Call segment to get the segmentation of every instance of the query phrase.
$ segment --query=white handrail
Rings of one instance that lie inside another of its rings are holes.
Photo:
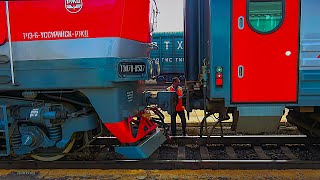
[[[14,73],[13,58],[12,47],[11,32],[10,23],[9,8],[9,3],[10,2],[6,1],[6,11],[7,23],[8,39],[9,43],[10,55],[10,60],[11,72],[11,76],[12,84],[15,85],[15,78]]]

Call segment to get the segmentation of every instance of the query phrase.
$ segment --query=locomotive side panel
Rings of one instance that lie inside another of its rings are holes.
[[[117,1],[106,0],[100,1],[89,1],[85,0],[81,1],[58,1],[55,3],[46,0],[44,1],[12,1],[8,2],[10,19],[9,25],[10,25],[12,41],[12,52],[14,64],[14,73],[19,86],[13,87],[6,84],[1,84],[0,88],[5,89],[25,89],[48,88],[69,88],[102,87],[113,86],[109,83],[113,81],[121,81],[147,79],[147,75],[145,72],[146,66],[136,75],[127,76],[119,75],[120,65],[117,63],[123,58],[133,58],[138,62],[146,64],[146,59],[148,51],[149,34],[147,31],[149,30],[149,1],[141,2],[139,6],[130,2],[125,0]],[[5,43],[0,49],[0,54],[9,57],[10,53],[9,43]],[[10,69],[10,63],[0,65],[2,72],[7,77],[11,76]],[[78,10],[69,7],[68,2],[79,2],[81,3],[70,4],[78,6]],[[89,81],[80,77],[98,77]],[[5,2],[1,2],[1,6],[5,9]],[[0,80],[5,83],[8,78],[4,78]],[[138,12],[136,12],[132,15],[133,10]],[[3,18],[7,18],[6,13]],[[5,22],[2,26],[7,26]]]
[[[5,2],[0,2],[0,23],[1,21],[0,26],[0,45],[3,45],[7,40],[7,28],[6,23],[7,25],[6,21],[7,23],[6,15],[6,11]]]
[[[144,16],[148,11],[147,7],[149,3],[142,3],[138,5],[126,0],[112,1],[109,0],[95,1],[86,0],[74,1],[78,3],[73,3],[67,0],[63,1],[56,0],[54,1],[45,0],[43,1],[30,2],[22,1],[10,2],[9,7],[12,41],[52,40],[63,39],[91,38],[110,37],[120,37],[143,42],[148,42],[148,16]],[[79,6],[78,10],[71,7],[69,6]],[[129,28],[134,28],[134,32],[133,30]]]
[[[146,67],[149,37],[149,0],[135,4],[127,0],[115,1],[111,0],[95,1],[84,0],[74,1],[58,1],[54,2],[45,0],[46,1],[13,1],[8,3],[9,9],[12,44],[12,51],[14,64],[14,73],[18,86],[13,86],[4,83],[0,85],[1,89],[15,90],[52,89],[79,89],[86,93],[88,88],[95,88],[99,93],[102,88],[108,95],[102,93],[86,94],[97,110],[103,122],[118,122],[136,113],[141,102],[142,91],[138,91],[141,85],[137,81],[147,79]],[[116,96],[116,102],[125,102],[121,105],[109,107],[110,111],[105,110],[108,105],[95,102],[95,96],[106,96],[97,99],[104,99]],[[10,75],[10,62],[0,66],[5,76],[0,76],[1,82],[8,81]],[[122,87],[126,86],[126,81],[132,81],[126,90],[110,91],[104,88]],[[0,53],[9,57],[9,42],[4,47],[0,48]],[[130,93],[129,101],[123,98]],[[77,8],[68,7],[73,6]]]

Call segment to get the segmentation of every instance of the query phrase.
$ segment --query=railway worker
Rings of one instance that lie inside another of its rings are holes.
[[[176,92],[178,96],[178,102],[176,106],[176,110],[171,116],[171,130],[172,136],[175,136],[176,134],[176,118],[177,114],[178,114],[181,120],[182,126],[182,130],[183,136],[186,136],[186,119],[183,105],[182,104],[183,91],[181,87],[179,86],[180,84],[180,80],[178,77],[174,77],[172,80],[172,85],[165,90],[169,91]]]

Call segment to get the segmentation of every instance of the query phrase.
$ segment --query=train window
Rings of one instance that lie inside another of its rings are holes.
[[[247,6],[248,11],[247,16],[249,24],[250,27],[255,31],[259,33],[264,34],[271,33],[277,30],[281,25],[283,21],[284,17],[284,0],[248,0],[248,8]]]

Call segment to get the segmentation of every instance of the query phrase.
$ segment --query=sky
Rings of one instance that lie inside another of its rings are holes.
[[[160,13],[158,16],[158,21],[157,28],[156,32],[170,32],[183,31],[183,1],[185,0],[156,0]]]

